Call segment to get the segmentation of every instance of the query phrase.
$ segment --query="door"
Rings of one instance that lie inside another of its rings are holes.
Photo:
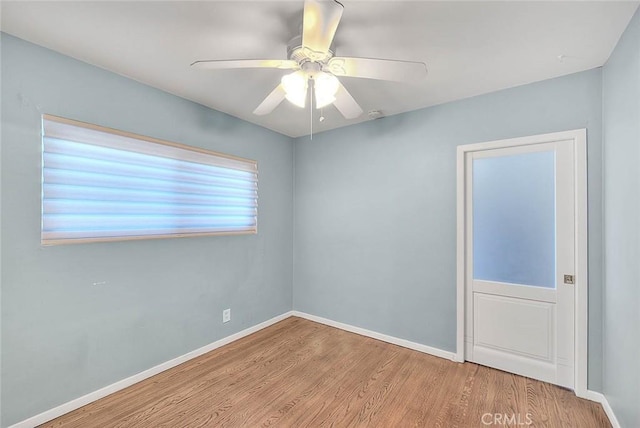
[[[470,361],[574,389],[575,292],[574,287],[575,198],[574,143],[573,139],[465,152],[465,167],[465,359]]]

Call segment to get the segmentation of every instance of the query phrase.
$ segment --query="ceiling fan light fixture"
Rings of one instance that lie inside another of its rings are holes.
[[[322,108],[332,103],[336,100],[335,96],[339,88],[340,82],[334,75],[324,72],[318,72],[315,77],[315,81],[314,85],[316,102],[316,108]]]
[[[283,76],[281,80],[282,87],[284,88],[286,99],[295,105],[304,109],[307,96],[307,90],[308,86],[306,74],[300,70],[284,76]]]

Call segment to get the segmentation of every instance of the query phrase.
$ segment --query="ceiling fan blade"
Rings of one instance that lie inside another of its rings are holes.
[[[335,96],[335,100],[333,103],[334,105],[346,119],[353,119],[359,117],[363,112],[362,108],[359,105],[351,95],[340,82],[339,88]]]
[[[193,62],[191,66],[195,68],[213,70],[231,69],[252,68],[266,68],[289,69],[294,69],[298,68],[298,64],[296,61],[286,60],[267,60],[254,59],[250,60],[201,60]]]
[[[302,41],[302,46],[316,55],[309,55],[312,60],[321,60],[326,58],[329,49],[332,43],[343,12],[344,6],[340,3],[334,0],[306,0],[304,6]]]
[[[257,115],[265,115],[270,113],[284,100],[285,96],[285,91],[281,83],[263,100],[263,102],[252,112]]]
[[[427,74],[426,64],[421,62],[404,61],[364,58],[334,57],[329,61],[327,65],[330,72],[337,76],[342,76],[395,81],[415,81],[425,78]]]

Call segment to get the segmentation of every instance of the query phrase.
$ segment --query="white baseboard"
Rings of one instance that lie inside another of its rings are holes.
[[[379,340],[389,343],[435,356],[446,359],[456,361],[456,353],[447,351],[402,339],[343,323],[297,311],[293,311],[292,315],[340,329]]]
[[[601,404],[613,428],[622,428],[610,405],[604,394],[595,391],[587,390],[585,395],[581,397]]]
[[[60,416],[132,385],[178,365],[263,329],[276,323],[292,316],[292,311],[290,311],[209,344],[139,373],[114,383],[98,390],[85,395],[10,426],[9,428],[31,428],[47,422]]]

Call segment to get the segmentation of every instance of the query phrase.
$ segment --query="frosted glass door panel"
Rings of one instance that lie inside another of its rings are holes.
[[[555,152],[547,151],[495,157],[473,159],[473,279],[551,288],[555,288],[555,253],[556,249],[555,210]]]

